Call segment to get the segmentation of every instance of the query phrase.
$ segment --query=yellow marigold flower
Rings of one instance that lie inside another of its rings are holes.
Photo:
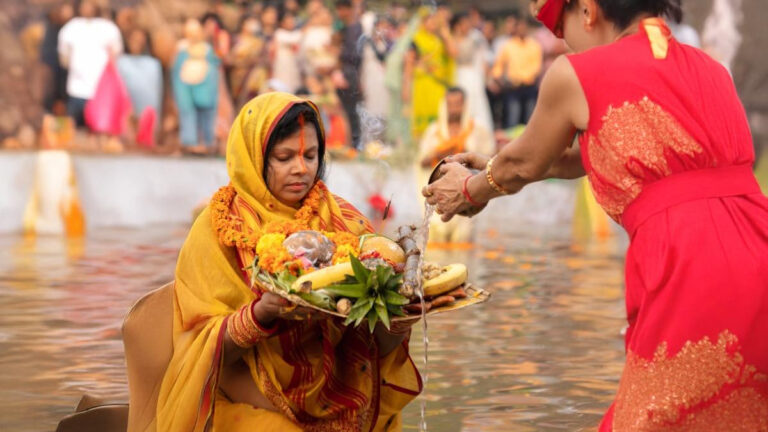
[[[345,244],[341,244],[343,245],[338,245],[333,257],[332,263],[337,264],[347,262],[350,260],[350,255],[357,255],[358,253],[357,248],[351,245]]]

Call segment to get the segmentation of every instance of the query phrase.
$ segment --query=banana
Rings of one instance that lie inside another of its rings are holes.
[[[323,268],[304,275],[300,277],[293,283],[291,287],[294,292],[307,292],[320,289],[339,282],[343,281],[347,275],[354,275],[354,271],[350,262],[346,262]]]
[[[440,295],[452,290],[466,282],[468,274],[467,267],[463,264],[458,263],[449,265],[443,268],[441,273],[437,276],[431,279],[428,279],[423,282],[424,297],[432,297]]]

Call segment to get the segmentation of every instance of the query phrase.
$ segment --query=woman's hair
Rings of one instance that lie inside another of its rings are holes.
[[[300,103],[292,106],[281,118],[273,130],[268,140],[264,154],[263,172],[262,173],[264,179],[267,180],[267,176],[270,156],[276,145],[283,141],[295,133],[300,129],[299,117],[303,118],[306,123],[314,126],[318,139],[318,169],[315,178],[316,181],[322,179],[325,173],[325,139],[317,112],[308,103]]]
[[[635,18],[644,13],[648,13],[654,16],[666,16],[677,22],[681,22],[683,14],[681,6],[681,0],[596,0],[608,20],[614,23],[617,28],[623,29],[630,25]],[[573,1],[569,4],[569,8],[577,7],[578,1]]]
[[[465,12],[459,12],[452,17],[450,22],[450,26],[451,30],[455,30],[458,25],[465,19],[469,19],[469,14]]]
[[[217,13],[213,12],[206,12],[199,20],[201,24],[205,24],[208,20],[214,20],[216,23],[219,29],[224,29],[223,22],[219,15]]]

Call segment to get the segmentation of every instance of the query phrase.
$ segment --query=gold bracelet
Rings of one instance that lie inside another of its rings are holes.
[[[497,156],[492,156],[494,157],[490,158],[486,166],[486,177],[487,181],[494,190],[503,195],[509,195],[509,192],[503,188],[503,187],[496,183],[493,177],[492,173],[492,169],[493,163],[496,157]]]

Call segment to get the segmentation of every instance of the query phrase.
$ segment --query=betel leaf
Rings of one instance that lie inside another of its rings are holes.
[[[353,284],[337,284],[329,286],[324,289],[331,294],[337,297],[344,297],[358,299],[362,297],[367,293],[368,289],[364,285],[359,283]]]
[[[335,310],[335,303],[331,297],[326,294],[319,291],[311,291],[306,293],[302,292],[297,293],[298,296],[309,303],[317,307],[329,310]]]
[[[293,284],[298,278],[287,270],[284,270],[277,274],[277,281],[284,289],[292,287]]]

